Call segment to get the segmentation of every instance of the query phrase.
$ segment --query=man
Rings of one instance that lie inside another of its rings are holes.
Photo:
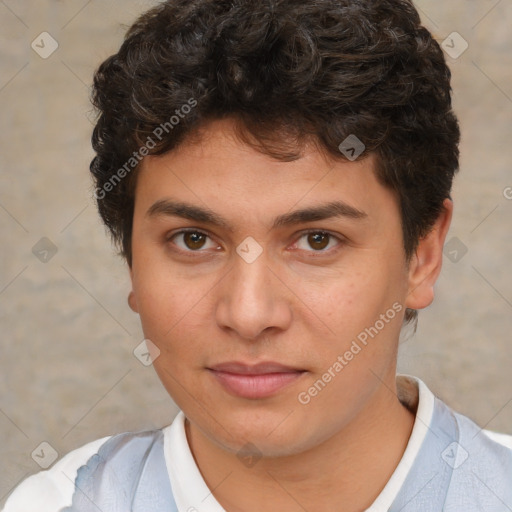
[[[450,74],[441,51],[409,0],[225,1],[167,1],[145,14],[131,27],[119,52],[103,62],[94,78],[94,103],[100,114],[92,137],[96,156],[91,164],[99,211],[127,261],[132,282],[129,304],[140,316],[149,351],[161,381],[181,410],[172,425],[160,430],[116,435],[95,441],[67,455],[50,470],[26,479],[7,502],[6,510],[192,511],[384,511],[459,512],[512,510],[512,445],[510,437],[486,432],[439,401],[418,378],[395,375],[398,341],[403,323],[416,321],[417,310],[430,305],[442,261],[442,250],[452,216],[451,183],[458,166],[459,128],[451,109]]]

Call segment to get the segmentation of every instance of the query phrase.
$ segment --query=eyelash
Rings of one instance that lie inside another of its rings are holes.
[[[327,250],[312,251],[305,251],[313,254],[309,257],[318,257],[327,254],[331,255],[339,250],[342,245],[346,242],[346,240],[328,231],[316,229],[312,229],[303,231],[294,243],[294,245],[302,238],[310,234],[323,234],[335,239],[338,243],[335,247]],[[188,233],[193,233],[203,235],[211,239],[213,238],[206,232],[192,227],[188,229],[184,229],[169,235],[166,239],[169,242],[171,242],[175,245],[172,241],[175,237]],[[177,250],[180,252],[190,254],[207,252],[205,250],[199,249],[195,251],[182,249],[178,247]]]

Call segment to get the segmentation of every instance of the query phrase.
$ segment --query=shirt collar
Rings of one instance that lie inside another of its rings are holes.
[[[384,488],[374,502],[365,512],[385,512],[389,510],[402,487],[416,459],[431,424],[434,408],[434,396],[423,381],[415,377],[407,375],[397,375],[396,381],[397,385],[397,392],[400,402],[415,414],[415,419],[411,435],[401,460]]]

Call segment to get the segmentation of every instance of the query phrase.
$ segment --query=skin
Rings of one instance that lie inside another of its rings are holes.
[[[313,145],[305,147],[301,158],[292,162],[277,161],[237,140],[230,119],[204,125],[199,142],[195,139],[164,155],[146,157],[138,175],[133,226],[130,307],[140,314],[144,334],[161,350],[153,365],[166,389],[185,414],[188,441],[200,471],[216,499],[228,511],[337,511],[360,511],[370,506],[384,487],[404,453],[415,418],[398,400],[395,385],[397,346],[405,308],[423,309],[433,301],[433,287],[441,269],[443,245],[452,215],[452,201],[445,199],[444,210],[430,233],[420,243],[408,265],[405,259],[398,203],[393,192],[381,185],[374,176],[374,156],[352,162],[329,159]],[[250,364],[272,360],[304,371],[297,379],[271,397],[256,399],[230,395],[207,368],[226,361],[240,361]],[[377,321],[395,302],[403,307],[322,390],[306,404],[299,403],[298,394],[307,390],[349,349],[356,336]],[[363,219],[337,217],[272,228],[275,217],[295,210],[339,200],[367,214]],[[153,205],[161,200],[180,201],[211,210],[226,220],[230,228],[164,214],[147,214]],[[235,250],[250,235],[264,251],[249,264]],[[250,441],[260,459],[249,468],[236,453]],[[333,234],[319,243],[303,231],[311,230]],[[191,238],[177,232],[191,227],[209,236]]]

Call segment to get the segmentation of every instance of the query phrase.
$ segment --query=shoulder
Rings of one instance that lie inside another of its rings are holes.
[[[2,512],[61,512],[75,505],[75,500],[81,501],[80,494],[75,492],[77,487],[83,489],[103,479],[105,470],[108,474],[115,474],[118,481],[130,483],[136,475],[149,474],[148,467],[157,468],[153,473],[153,484],[157,479],[162,479],[161,486],[165,491],[169,480],[164,455],[164,428],[135,432],[125,432],[98,439],[68,453],[50,469],[30,476],[17,486],[7,500]],[[115,493],[120,490],[114,487],[110,491]]]
[[[462,414],[452,410],[458,426],[460,442],[461,445],[466,445],[473,448],[476,454],[496,453],[508,455],[507,459],[512,458],[512,436],[502,433],[487,430],[481,427],[468,417]]]
[[[512,449],[512,435],[511,435],[500,433],[495,432],[487,430],[483,430],[483,433],[492,440],[510,449]]]
[[[75,487],[75,479],[79,468],[87,463],[90,457],[97,453],[100,448],[111,436],[107,436],[84,445],[68,453],[51,468],[32,475],[17,486],[8,499],[2,511],[3,512],[57,512],[62,508],[71,504],[72,497]]]
[[[503,505],[508,510],[512,510],[512,436],[483,429],[467,417],[455,412],[455,416],[458,429],[458,442],[450,445],[450,458],[445,449],[445,461],[452,466],[453,470],[450,485],[450,490],[446,503],[446,512],[465,510],[473,510],[474,504],[478,503],[481,510],[492,511],[504,510]]]
[[[420,418],[422,423],[430,424],[434,416],[434,409],[436,404],[452,414],[456,422],[460,432],[466,442],[472,441],[476,438],[480,440],[485,446],[494,446],[499,445],[512,451],[512,435],[492,431],[482,428],[469,418],[453,409],[442,400],[434,394],[422,380],[411,375],[399,374],[397,377],[397,388],[400,401],[410,409],[415,411]]]

